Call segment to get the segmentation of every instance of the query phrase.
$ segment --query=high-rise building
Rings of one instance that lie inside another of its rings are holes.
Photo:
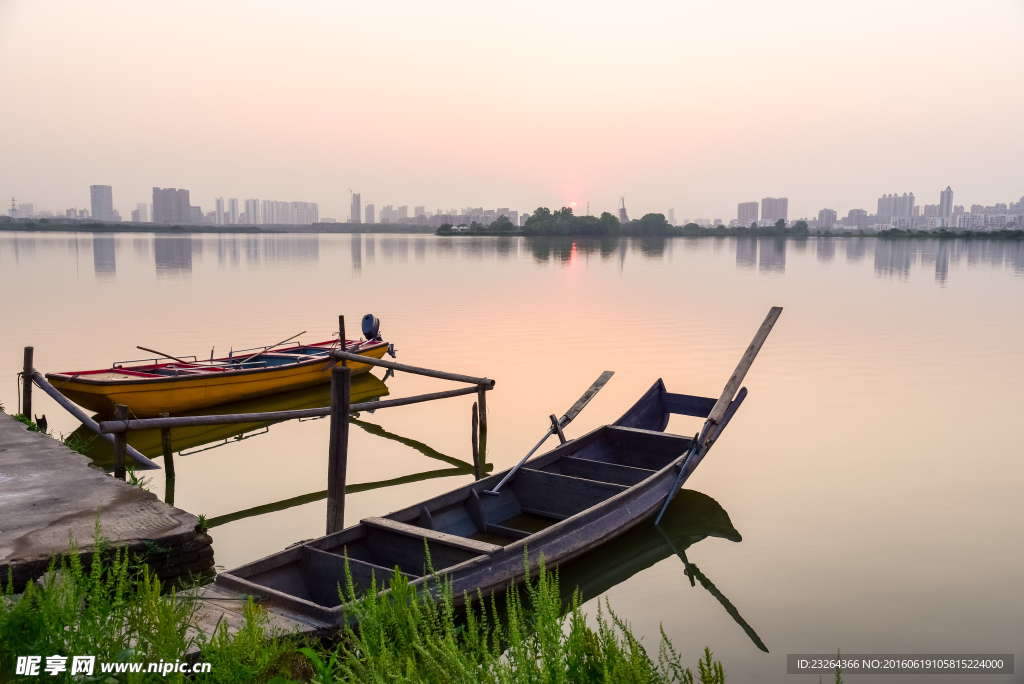
[[[223,197],[215,199],[214,224],[217,225],[225,225],[225,205]]]
[[[746,227],[758,221],[758,204],[755,200],[750,202],[743,202],[738,204],[738,209],[737,216],[739,224]]]
[[[351,201],[350,222],[356,224],[361,223],[361,197],[360,193],[353,193]]]
[[[824,230],[830,230],[835,226],[837,218],[837,213],[834,209],[825,208],[821,210],[820,209],[818,217],[819,229]]]
[[[399,221],[403,221],[409,218],[408,211],[408,205],[403,205],[398,207],[398,215],[397,217]]]
[[[675,225],[675,217],[674,208],[670,208],[668,211],[668,223],[671,225]]]
[[[112,187],[108,185],[91,185],[90,190],[92,213],[92,218],[98,221],[108,222],[114,220],[114,212],[112,200]]]
[[[848,227],[864,230],[868,227],[868,214],[866,210],[860,209],[851,209],[848,214],[844,222]]]
[[[226,222],[231,225],[237,225],[239,222],[239,203],[237,198],[229,198],[228,203],[228,208],[226,216]]]
[[[319,222],[318,204],[307,202],[284,202],[264,200],[262,204],[262,223],[266,225],[310,225]]]
[[[894,217],[903,218],[913,218],[916,214],[915,198],[913,192],[909,193],[904,193],[902,197],[895,193],[883,196],[878,199],[877,212],[879,219],[885,222]]]
[[[19,203],[17,211],[19,218],[31,218],[36,216],[36,211],[33,203]]]
[[[188,189],[162,188],[153,187],[153,222],[161,224],[192,223],[192,214]]]
[[[245,222],[249,225],[260,225],[262,222],[261,218],[260,201],[257,199],[246,199],[244,204],[245,208]]]
[[[368,224],[376,224],[375,205],[371,203],[366,206],[365,211],[365,222]]]
[[[133,217],[133,222],[145,223],[149,221],[149,219],[147,207],[148,207],[147,203],[137,203],[137,209],[132,213]],[[135,218],[136,213],[138,215],[138,219]]]
[[[414,209],[414,217],[418,219],[418,218],[423,217],[425,218],[426,214],[425,207],[423,206],[415,206]]]
[[[945,190],[940,192],[939,213],[939,218],[949,218],[952,216],[953,198],[953,192],[949,185]]]
[[[769,221],[774,223],[780,219],[784,220],[788,220],[788,198],[784,197],[778,198],[767,197],[762,199],[761,204],[761,213],[763,221]]]

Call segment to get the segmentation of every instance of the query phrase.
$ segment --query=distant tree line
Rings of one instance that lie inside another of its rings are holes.
[[[437,231],[437,235],[446,235],[458,232],[481,235],[498,235],[519,234],[527,236],[578,236],[582,237],[655,236],[752,235],[794,236],[809,235],[806,221],[798,221],[788,228],[784,220],[778,221],[774,226],[760,227],[752,223],[750,227],[731,227],[719,226],[707,228],[691,223],[679,227],[669,223],[663,213],[650,213],[622,224],[614,214],[605,211],[599,217],[575,215],[572,208],[566,207],[553,211],[546,207],[539,207],[526,220],[523,227],[519,230],[504,214],[487,226],[473,221],[469,226],[458,226],[466,231],[456,231],[456,227],[451,224],[442,224]]]

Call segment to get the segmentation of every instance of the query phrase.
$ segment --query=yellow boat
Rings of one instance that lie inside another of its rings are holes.
[[[230,403],[198,411],[188,412],[183,415],[213,415],[283,411],[330,406],[330,388],[327,384],[314,386],[270,396]],[[179,453],[188,450],[211,448],[207,445],[242,439],[275,423],[269,421],[251,423],[184,427],[171,429],[172,451]],[[84,453],[98,465],[108,469],[113,467],[113,446],[108,442],[97,438],[84,424],[71,434],[88,445]],[[350,388],[350,403],[360,403],[388,395],[389,391],[385,383],[370,372],[353,377]],[[147,457],[156,458],[163,454],[161,430],[157,429],[130,430],[127,434],[128,444]]]
[[[178,359],[169,363],[114,364],[111,368],[87,371],[46,374],[47,380],[70,400],[103,416],[110,416],[115,404],[126,404],[136,418],[152,417],[164,412],[176,414],[242,400],[265,396],[330,382],[330,350],[338,348],[338,341],[333,340],[309,345],[301,345],[261,352],[245,357],[232,356],[204,361]],[[346,341],[346,351],[377,359],[389,352],[390,344],[379,340]],[[349,361],[353,375],[369,372],[372,365]]]

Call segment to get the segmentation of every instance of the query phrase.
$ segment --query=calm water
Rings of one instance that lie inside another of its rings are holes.
[[[659,376],[672,391],[716,397],[771,304],[786,308],[745,383],[751,394],[724,436],[687,485],[716,522],[680,532],[684,552],[771,651],[763,654],[709,588],[689,586],[681,560],[645,532],[633,546],[618,544],[569,574],[585,588],[591,613],[600,594],[656,648],[659,622],[691,665],[706,644],[723,660],[731,682],[801,680],[784,674],[786,652],[1013,653],[1024,671],[1024,551],[1020,494],[1024,480],[1019,414],[1024,406],[1024,247],[1021,243],[928,241],[719,239],[585,243],[373,235],[115,235],[2,233],[0,237],[0,287],[4,293],[0,339],[0,399],[13,413],[23,345],[34,345],[40,371],[78,370],[140,357],[135,345],[199,356],[276,341],[306,329],[305,341],[329,338],[340,313],[356,328],[360,315],[373,311],[404,362],[497,379],[489,401],[489,461],[497,470],[511,465],[545,432],[547,414],[563,412],[603,369],[616,370],[616,376],[568,430],[572,436],[614,420]],[[241,441],[221,434],[195,440],[177,461],[176,505],[223,523],[213,529],[217,562],[229,568],[324,532],[327,420],[253,427]],[[347,522],[383,514],[469,481],[471,397],[366,413],[352,432],[348,482],[363,485],[347,497]],[[400,374],[385,381],[391,397],[450,387],[444,382]],[[77,424],[37,391],[37,408],[59,432],[71,432]],[[692,435],[700,422],[674,418],[669,430]],[[743,541],[722,529],[729,520]],[[161,477],[151,487],[164,497]],[[288,398],[297,405],[317,397]]]

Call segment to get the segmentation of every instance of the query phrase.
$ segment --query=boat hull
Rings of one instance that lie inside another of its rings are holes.
[[[293,364],[248,370],[234,370],[218,374],[181,377],[140,378],[112,370],[100,379],[88,376],[75,377],[71,374],[48,374],[47,378],[56,389],[78,405],[105,416],[111,415],[115,404],[126,404],[137,418],[152,417],[164,412],[174,414],[187,412],[236,401],[262,397],[330,382],[331,373],[326,367],[328,358],[318,358]],[[356,352],[379,360],[387,350],[387,345],[379,345]],[[349,366],[354,376],[368,372],[372,365],[349,361]]]

